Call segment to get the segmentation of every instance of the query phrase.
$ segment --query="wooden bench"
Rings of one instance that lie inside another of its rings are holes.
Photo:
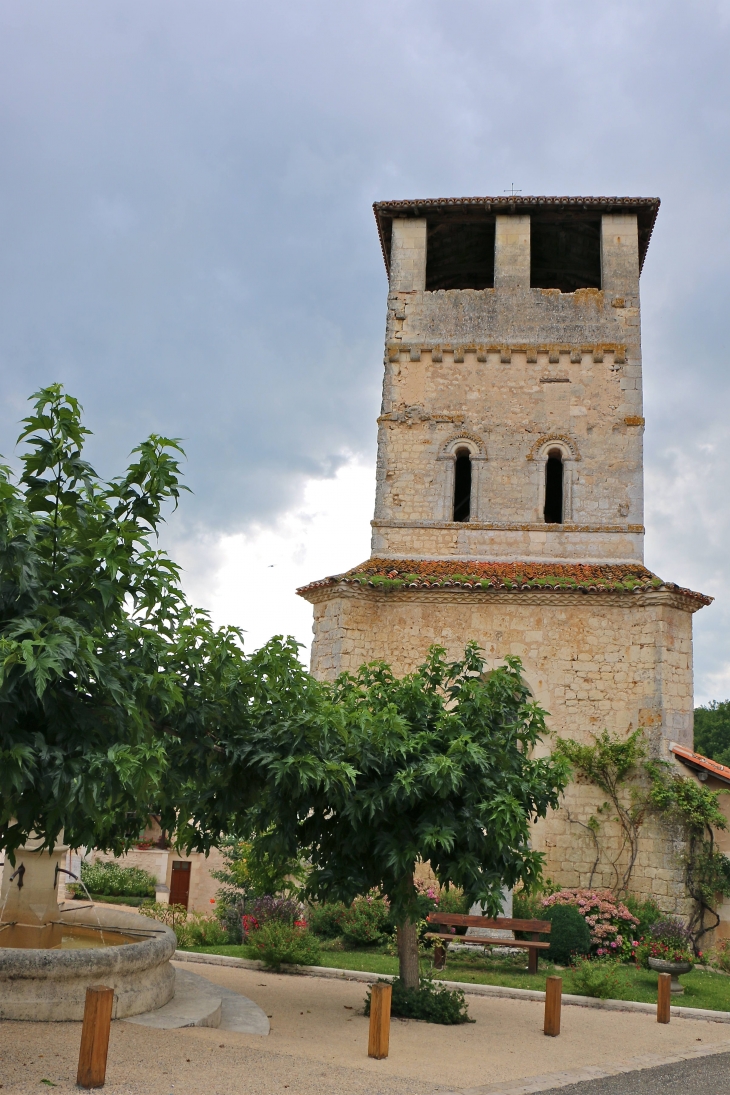
[[[528,971],[536,974],[538,965],[538,952],[548,948],[550,944],[537,938],[542,934],[550,934],[552,924],[548,921],[507,918],[490,918],[482,916],[458,914],[443,914],[436,912],[428,917],[428,923],[449,927],[470,927],[528,932],[533,936],[530,940],[494,939],[477,936],[466,936],[443,932],[428,932],[425,937],[440,941],[434,947],[434,968],[442,970],[445,966],[445,943],[454,942],[461,944],[480,946],[498,946],[524,949],[528,950]]]

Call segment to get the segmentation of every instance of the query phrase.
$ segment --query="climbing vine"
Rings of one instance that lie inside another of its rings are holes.
[[[639,728],[623,740],[609,734],[607,730],[594,737],[594,745],[585,745],[569,739],[556,738],[555,752],[569,761],[572,767],[597,786],[607,795],[607,799],[589,819],[587,823],[580,822],[568,815],[570,821],[590,830],[596,854],[589,883],[590,888],[601,854],[599,836],[604,820],[618,821],[623,836],[617,855],[610,862],[615,878],[614,889],[618,896],[626,895],[638,853],[639,832],[645,816],[648,803],[644,790],[637,784],[628,782],[630,776],[639,775],[640,767],[646,755],[646,749],[643,731]],[[626,851],[627,855],[623,869],[619,866]]]
[[[554,751],[569,761],[573,769],[604,792],[608,798],[585,823],[567,814],[569,821],[589,831],[594,846],[595,856],[589,882],[590,887],[603,850],[600,839],[604,822],[610,820],[619,823],[622,839],[618,852],[610,862],[615,878],[614,890],[619,897],[627,894],[638,852],[640,829],[649,811],[681,832],[686,851],[682,858],[687,890],[695,905],[688,925],[696,948],[701,937],[719,925],[720,918],[714,906],[719,895],[730,895],[730,861],[715,845],[714,830],[727,830],[727,821],[719,806],[719,795],[727,792],[714,792],[692,780],[682,776],[667,762],[648,758],[644,730],[640,728],[623,738],[605,731],[593,736],[592,746],[557,737]]]
[[[666,762],[650,761],[645,766],[651,782],[649,797],[652,807],[666,820],[679,826],[684,830],[687,851],[684,858],[686,887],[695,904],[689,927],[696,947],[701,937],[718,926],[721,918],[713,906],[718,895],[730,895],[730,859],[717,849],[714,838],[714,829],[727,830],[727,821],[719,806],[719,795],[725,792],[714,792],[690,779],[680,776]],[[715,921],[706,923],[707,914]]]

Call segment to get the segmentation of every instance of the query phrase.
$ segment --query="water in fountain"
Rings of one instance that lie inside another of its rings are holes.
[[[41,850],[38,841],[30,841],[22,848],[18,849],[20,864],[6,882],[3,877],[4,896],[0,910],[0,948],[54,950],[99,948],[137,942],[153,933],[133,933],[102,924],[84,881],[78,880],[89,900],[89,905],[73,911],[89,908],[97,923],[97,927],[66,921],[57,903],[57,881],[60,873],[75,875],[60,866],[60,859],[68,849],[62,844],[57,844],[52,853]]]

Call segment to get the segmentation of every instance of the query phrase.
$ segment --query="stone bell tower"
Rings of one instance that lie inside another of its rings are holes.
[[[371,558],[361,565],[298,590],[314,607],[313,673],[327,679],[375,658],[387,660],[399,674],[420,663],[431,643],[439,643],[454,657],[474,638],[494,665],[508,653],[521,656],[527,681],[558,734],[582,739],[605,728],[620,734],[644,726],[654,753],[668,758],[670,741],[692,746],[692,614],[711,599],[659,579],[643,566],[643,426],[639,278],[659,206],[658,198],[511,197],[379,202],[374,209],[389,281],[383,392]],[[587,884],[593,849],[578,825],[596,809],[589,788],[571,785],[564,808],[538,827],[549,875],[565,885]],[[670,909],[677,883],[657,882],[652,863],[640,854],[633,889],[660,897]],[[594,874],[593,885],[611,884],[606,863]]]

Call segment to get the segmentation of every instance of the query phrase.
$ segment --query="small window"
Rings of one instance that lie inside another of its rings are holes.
[[[545,471],[545,496],[544,517],[545,523],[563,523],[563,463],[561,450],[553,449],[548,454]]]
[[[466,449],[460,449],[456,451],[454,482],[454,497],[453,520],[459,522],[469,521],[471,505],[471,484],[472,476],[470,452]]]

